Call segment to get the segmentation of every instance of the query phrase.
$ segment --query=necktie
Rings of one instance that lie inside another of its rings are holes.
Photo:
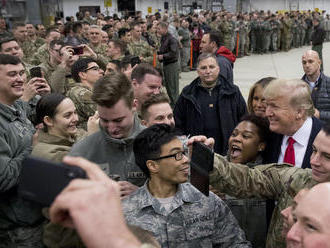
[[[294,165],[295,165],[295,156],[293,144],[296,142],[292,137],[289,137],[288,139],[288,143],[285,153],[284,158],[284,162],[287,163]]]

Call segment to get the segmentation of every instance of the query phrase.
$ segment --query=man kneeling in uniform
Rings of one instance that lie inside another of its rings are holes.
[[[250,245],[229,209],[216,195],[211,192],[208,198],[201,193],[189,183],[187,183],[189,175],[189,160],[184,151],[182,142],[178,138],[178,134],[171,126],[164,124],[156,124],[142,131],[135,139],[133,147],[136,163],[149,178],[145,185],[132,194],[123,201],[123,208],[127,223],[132,225],[136,225],[153,233],[156,238],[162,247],[173,247],[177,248],[186,247],[250,247]]]

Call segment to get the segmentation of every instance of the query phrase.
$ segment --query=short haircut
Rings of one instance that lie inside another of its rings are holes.
[[[169,25],[167,22],[163,21],[162,21],[158,23],[158,27],[159,26],[163,28],[167,28]]]
[[[72,77],[76,82],[80,82],[81,80],[79,74],[80,72],[84,72],[88,67],[88,64],[92,62],[98,63],[93,58],[89,57],[84,57],[86,58],[80,58],[72,65],[71,70]]]
[[[126,70],[129,65],[130,64],[133,57],[136,57],[132,55],[126,55],[120,62],[120,67],[121,71],[122,69]]]
[[[15,30],[19,27],[25,27],[25,24],[20,22],[17,22],[13,24],[12,29],[13,30]]]
[[[44,124],[44,129],[47,133],[48,130],[47,125],[43,122],[44,116],[48,116],[53,119],[57,113],[57,108],[63,100],[67,98],[67,97],[61,94],[57,93],[52,93],[41,97],[36,106],[36,118],[37,124],[42,123]]]
[[[138,65],[137,65],[135,69],[132,71],[131,78],[133,80],[135,79],[138,83],[142,83],[146,74],[149,74],[154,75],[160,77],[162,77],[161,76],[158,70],[154,68],[151,64],[147,63],[142,63]]]
[[[264,91],[264,96],[267,100],[267,98],[273,98],[286,96],[289,98],[289,102],[292,107],[305,110],[305,117],[314,115],[314,106],[312,100],[309,86],[303,81],[299,79],[289,79],[291,80],[283,79],[277,79],[272,81],[271,81]]]
[[[0,65],[6,65],[10,64],[11,65],[15,65],[22,64],[22,61],[17,57],[12,55],[6,54],[0,54]]]
[[[108,43],[112,42],[117,49],[119,47],[121,51],[121,54],[125,54],[127,50],[127,44],[124,42],[120,40],[112,39],[108,41]]]
[[[46,37],[47,37],[51,34],[49,33],[55,32],[60,33],[57,27],[51,26],[53,27],[48,27],[46,30]]]
[[[132,31],[130,29],[126,28],[120,28],[118,31],[118,38],[121,39],[122,37],[126,35],[126,33]]]
[[[114,64],[115,66],[116,64],[117,70],[120,70],[120,61],[118,60],[112,60],[108,62],[107,65],[110,63]]]
[[[221,32],[212,30],[213,31],[211,31],[207,33],[205,33],[205,35],[208,34],[209,36],[209,41],[211,42],[215,42],[218,48],[219,47],[222,45],[222,37]]]
[[[2,45],[9,42],[14,41],[16,41],[18,43],[16,39],[12,36],[7,36],[7,37],[0,39],[0,51],[2,51]]]
[[[324,131],[326,135],[326,136],[330,136],[330,121],[326,121],[328,122],[325,122],[322,128],[322,131]]]
[[[248,107],[248,111],[251,115],[253,112],[253,108],[252,104],[254,96],[255,91],[258,86],[260,86],[264,89],[272,80],[277,79],[273,77],[264,77],[255,83],[250,89],[248,98],[247,103]]]
[[[156,124],[145,129],[139,134],[136,137],[133,144],[133,149],[135,157],[135,161],[141,170],[145,173],[147,177],[150,177],[150,173],[146,163],[149,160],[155,159],[159,157],[161,153],[162,146],[168,143],[177,138],[180,134],[178,130],[166,124]]]
[[[198,58],[197,60],[197,64],[198,66],[200,62],[206,59],[210,58],[214,58],[215,60],[215,62],[216,60],[217,62],[216,57],[214,54],[210,53],[201,53]],[[218,66],[218,63],[217,64]]]
[[[270,135],[269,125],[269,121],[265,118],[257,116],[253,114],[249,114],[244,116],[243,116],[240,122],[246,121],[249,122],[253,123],[257,128],[257,133],[259,137],[261,142],[263,142],[267,143],[267,141]]]
[[[52,40],[50,43],[49,47],[52,49],[56,46],[54,45],[60,45],[61,47],[61,48],[66,45],[64,41],[62,40]]]
[[[134,94],[131,82],[128,79],[124,73],[115,72],[108,75],[102,77],[96,82],[94,86],[92,95],[92,99],[97,105],[109,108],[113,107],[119,100],[123,99],[128,107],[131,109],[133,106]]]
[[[81,28],[82,28],[82,26],[81,22],[74,22],[72,26],[72,31],[75,33],[77,33],[78,29]]]
[[[169,98],[166,93],[162,92],[162,93],[154,95],[153,95],[150,97],[144,102],[143,103],[141,107],[141,118],[142,120],[146,120],[149,118],[149,114],[148,109],[153,105],[164,103],[166,103],[170,104],[170,102]]]

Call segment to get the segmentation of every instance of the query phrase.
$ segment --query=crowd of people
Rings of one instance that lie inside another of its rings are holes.
[[[124,18],[99,14],[93,19],[87,11],[65,20],[56,19],[54,25],[46,28],[42,25],[14,23],[8,31],[4,17],[0,20],[0,247],[244,247],[269,248],[290,247],[295,248],[330,247],[330,209],[327,204],[330,200],[330,79],[322,72],[322,43],[329,40],[330,26],[329,14],[308,11],[304,12],[272,13],[263,11],[237,15],[224,11],[214,13],[209,11],[183,16],[156,13],[143,18],[140,13]],[[75,179],[59,194],[51,206],[43,206],[20,197],[17,190],[23,162],[29,155],[77,166],[85,170],[89,179]],[[251,87],[247,101],[243,97],[233,75],[233,67],[237,56],[290,49],[311,43],[313,49],[303,52],[301,61],[304,74],[301,79],[262,78]],[[190,171],[189,161],[195,141],[203,143],[214,151],[213,169],[209,175],[211,193],[207,197],[189,183]],[[179,74],[196,69],[198,77],[179,92]]]

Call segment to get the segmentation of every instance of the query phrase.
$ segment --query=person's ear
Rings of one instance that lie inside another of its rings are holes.
[[[155,161],[151,160],[147,160],[146,163],[146,165],[150,173],[151,174],[155,174],[159,171],[159,167],[157,163]]]
[[[258,147],[258,152],[263,152],[264,151],[266,147],[266,143],[263,142],[259,144]]]
[[[86,72],[79,72],[78,75],[80,78],[81,79],[86,79]]]
[[[53,119],[48,116],[44,116],[43,121],[46,125],[46,126],[53,127],[54,125]]]
[[[145,120],[141,120],[141,124],[144,126],[147,126],[147,121]]]

